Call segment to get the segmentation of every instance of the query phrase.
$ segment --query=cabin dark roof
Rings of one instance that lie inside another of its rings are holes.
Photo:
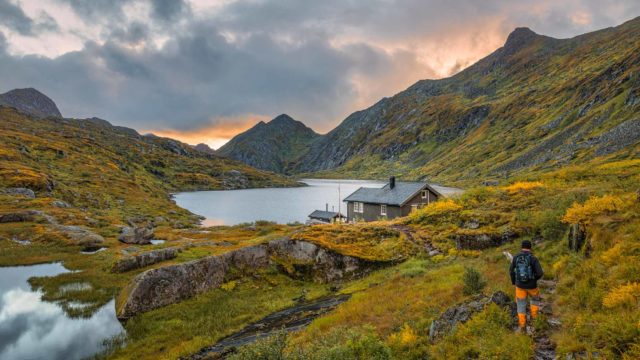
[[[319,210],[315,210],[315,211],[311,213],[308,217],[312,218],[328,220],[331,220],[339,216],[338,212],[325,211]]]
[[[388,184],[381,188],[366,188],[362,187],[357,190],[346,198],[345,201],[352,202],[358,202],[378,204],[383,204],[399,206],[403,205],[420,191],[427,188],[440,197],[440,193],[432,188],[427,182],[397,182],[392,190]]]

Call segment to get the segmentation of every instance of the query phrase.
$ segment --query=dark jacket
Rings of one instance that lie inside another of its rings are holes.
[[[514,256],[509,269],[512,284],[522,289],[533,289],[537,288],[537,282],[543,275],[543,271],[541,266],[538,260],[534,255],[529,252],[523,251]],[[522,256],[526,256],[527,253],[531,256],[530,263],[535,278],[525,283],[516,280],[515,268],[515,264],[518,257]]]

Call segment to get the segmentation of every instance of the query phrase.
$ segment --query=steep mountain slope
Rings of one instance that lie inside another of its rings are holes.
[[[320,136],[302,123],[293,119],[286,114],[282,114],[267,123],[260,122],[247,131],[236,136],[218,150],[218,154],[240,161],[257,168],[286,174],[290,169],[291,164],[296,162],[300,156],[308,150],[309,144]]]
[[[82,120],[57,118],[33,119],[13,109],[0,106],[0,188],[29,188],[37,193],[61,199],[79,208],[90,208],[117,214],[137,215],[173,207],[168,198],[168,191],[207,189],[225,189],[255,187],[295,185],[295,182],[274,174],[257,170],[238,162],[195,150],[190,146],[171,139],[139,135],[135,130],[111,125],[107,121],[95,118]]]
[[[26,88],[24,89],[15,89],[0,95],[0,105],[11,107],[13,107],[26,114],[39,118],[56,117],[60,118],[62,115],[54,102],[48,97],[37,90],[32,88]]]
[[[451,181],[489,177],[501,177],[515,171],[542,169],[615,153],[619,156],[637,156],[640,131],[640,17],[621,25],[569,39],[556,39],[539,35],[526,28],[518,28],[510,34],[504,46],[472,66],[449,78],[438,80],[423,80],[391,98],[383,99],[368,109],[354,113],[335,129],[312,144],[311,148],[294,167],[297,172],[325,171],[319,175],[374,177],[400,173],[407,178],[426,178]]]

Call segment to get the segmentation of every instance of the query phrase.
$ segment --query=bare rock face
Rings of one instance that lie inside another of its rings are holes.
[[[119,260],[113,265],[112,272],[120,273],[129,271],[135,269],[142,268],[163,261],[172,259],[177,257],[178,252],[178,248],[167,248],[165,249],[160,249],[142,253],[132,256],[125,257]]]
[[[222,254],[184,263],[149,270],[135,277],[118,298],[116,309],[118,318],[123,319],[186,299],[203,292],[219,287],[223,282],[241,274],[249,273],[275,264],[286,271],[291,277],[310,279],[321,282],[334,281],[357,276],[373,268],[376,264],[360,259],[339,254],[305,241],[295,241],[284,238],[267,243],[243,248]],[[133,259],[116,266],[123,269],[133,266],[142,265],[143,259]],[[157,255],[147,255],[155,260]]]
[[[289,275],[295,278],[302,278],[319,282],[328,282],[350,278],[361,274],[365,271],[372,268],[371,263],[364,260],[353,257],[342,255],[328,250],[309,242],[285,239],[273,240],[268,244],[271,254],[277,261],[280,260],[280,264]]]
[[[15,89],[0,95],[0,105],[3,105],[13,107],[22,112],[39,118],[54,117],[61,118],[62,116],[55,103],[47,96],[35,89],[31,88],[27,88],[25,89]]]
[[[499,233],[482,233],[482,232],[471,234],[456,234],[454,237],[457,249],[462,250],[481,250],[493,247],[496,247],[512,241],[517,237],[517,233],[510,229],[506,229]]]
[[[146,271],[137,276],[121,293],[116,306],[117,315],[119,319],[127,319],[139,313],[158,308],[184,300],[211,289],[219,287],[223,282],[228,267],[220,256],[213,256],[181,264],[162,267]]]
[[[141,227],[133,226],[129,226],[123,227],[121,233],[118,238],[118,240],[124,243],[129,244],[136,244],[140,245],[149,244],[154,235],[154,230],[151,224]]]

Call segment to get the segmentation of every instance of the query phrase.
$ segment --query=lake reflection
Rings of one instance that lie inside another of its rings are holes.
[[[221,225],[232,225],[259,220],[268,220],[280,223],[305,222],[309,214],[315,210],[325,210],[327,202],[330,210],[338,211],[339,196],[338,189],[340,187],[340,200],[345,198],[360,187],[384,187],[384,182],[353,180],[325,180],[307,179],[301,180],[309,186],[296,188],[273,188],[240,190],[185,192],[175,194],[175,200],[178,205],[195,213],[206,217],[202,224],[206,226]],[[341,203],[341,212],[346,215],[346,203]]]
[[[123,328],[116,318],[113,300],[105,305],[88,319],[70,319],[58,304],[41,301],[41,292],[32,290],[27,281],[30,277],[55,276],[69,271],[59,263],[12,267],[0,267],[0,359],[81,359],[101,351],[103,340],[122,332]]]

